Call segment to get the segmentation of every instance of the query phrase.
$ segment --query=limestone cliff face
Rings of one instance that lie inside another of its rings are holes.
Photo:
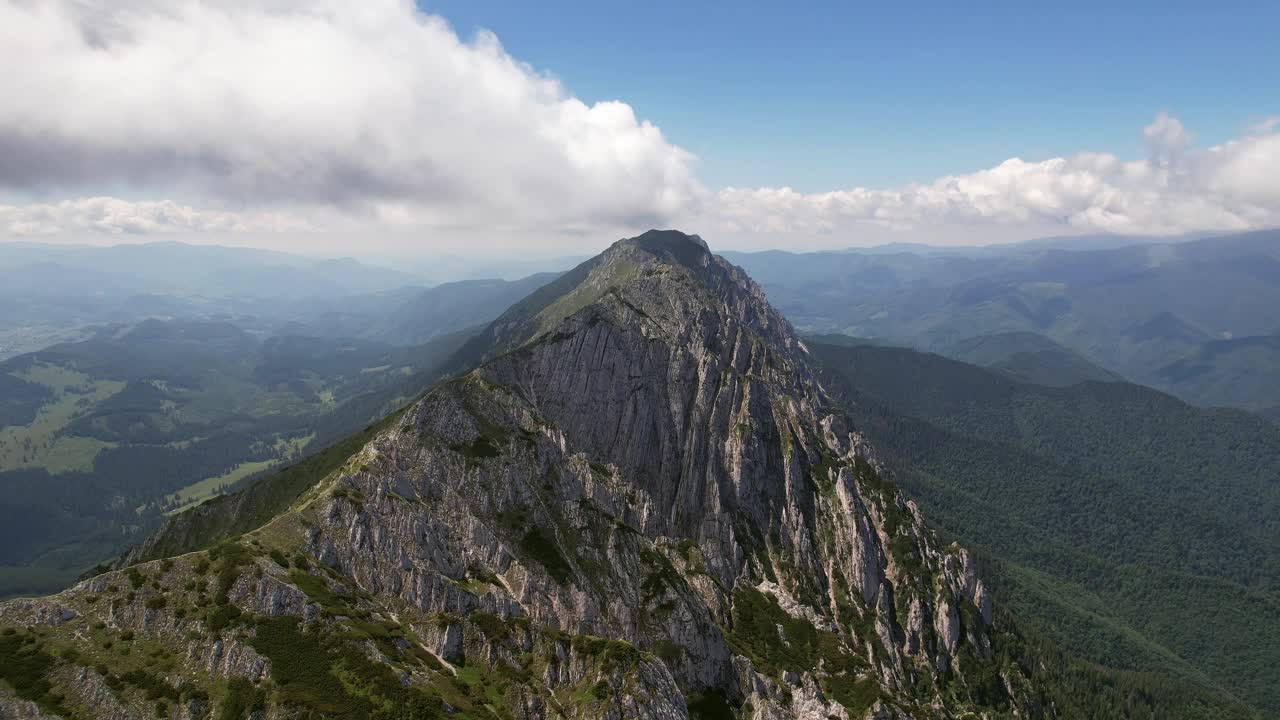
[[[499,318],[470,352],[480,366],[434,389],[268,525],[213,548],[98,576],[54,597],[0,604],[6,651],[41,669],[44,686],[0,685],[0,717],[82,716],[241,717],[772,718],[957,717],[969,712],[1036,715],[1024,678],[995,662],[988,595],[966,550],[938,545],[915,507],[899,495],[870,447],[836,413],[808,367],[804,346],[751,280],[692,236],[653,231],[616,244],[550,291],[537,294]]]

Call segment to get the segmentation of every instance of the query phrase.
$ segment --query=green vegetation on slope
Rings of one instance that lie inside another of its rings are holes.
[[[1256,411],[1265,411],[1280,401],[1280,334],[1205,342],[1187,354],[1141,379],[1196,404],[1207,406],[1216,405],[1238,407]]]
[[[355,341],[286,336],[261,340],[226,322],[150,320],[135,326],[103,328],[86,341],[56,346],[0,363],[0,389],[7,391],[0,406],[0,597],[54,591],[95,563],[107,560],[143,538],[169,515],[245,483],[273,468],[319,451],[407,402],[437,377],[434,368],[471,334],[444,335],[419,348],[399,348]]]
[[[1038,680],[1038,698],[1040,707],[1057,718],[1087,720],[1165,720],[1171,718],[1182,720],[1256,720],[1259,716],[1248,707],[1228,696],[1176,678],[1152,673],[1119,671],[1101,667],[1063,652],[1057,645],[1028,627],[1028,623],[1000,611],[994,624],[997,629],[993,641],[999,650],[999,664]]]
[[[130,556],[127,561],[134,563],[178,555],[206,548],[259,527],[287,509],[303,492],[340,467],[380,431],[398,420],[404,409],[276,473],[264,477],[234,493],[214,498],[171,519]]]
[[[1153,390],[1122,383],[1088,383],[1070,388],[1050,388],[1014,382],[1000,374],[933,355],[892,348],[830,346],[814,342],[809,346],[822,363],[829,386],[842,396],[853,420],[888,456],[903,489],[917,498],[932,522],[985,556],[997,595],[1018,616],[1076,653],[1114,667],[1167,673],[1228,690],[1270,711],[1280,706],[1271,670],[1280,662],[1280,474],[1280,428],[1242,412],[1199,410]]]
[[[450,373],[462,372],[477,365],[493,352],[513,349],[528,339],[537,327],[533,320],[580,285],[600,262],[600,255],[584,262],[534,291],[507,309],[499,318],[467,341],[443,367]],[[512,335],[517,332],[525,333],[520,335]]]
[[[1090,381],[1103,382],[1121,381],[1120,377],[1044,336],[1029,332],[1011,332],[977,337],[962,341],[942,350],[941,354],[966,363],[1001,370],[1014,379],[1035,384],[1051,386],[1068,386]]]

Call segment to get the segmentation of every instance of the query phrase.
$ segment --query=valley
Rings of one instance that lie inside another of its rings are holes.
[[[0,595],[55,590],[95,564],[110,559],[144,537],[165,518],[236,487],[280,465],[291,463],[398,407],[418,393],[440,355],[448,351],[451,339],[408,349],[361,341],[276,337],[260,339],[227,322],[146,320],[136,325],[107,327],[81,342],[56,345],[0,363],[0,374],[7,391],[0,431],[0,484],[7,498],[0,503],[8,540],[0,564],[10,576],[23,578],[16,586],[6,585],[0,574]],[[32,586],[42,570],[51,584]]]

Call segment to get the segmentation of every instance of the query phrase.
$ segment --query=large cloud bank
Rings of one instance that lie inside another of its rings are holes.
[[[1168,234],[1210,230],[1240,230],[1280,224],[1280,136],[1273,132],[1274,123],[1265,123],[1243,138],[1203,151],[1190,150],[1190,137],[1177,119],[1162,112],[1144,131],[1149,157],[1129,162],[1107,153],[1087,153],[1035,162],[1014,158],[992,168],[892,190],[857,189],[805,195],[787,188],[725,189],[717,194],[718,215],[724,230],[733,232],[812,233],[835,232],[861,223],[899,230],[981,225],[1028,225],[1040,228],[1058,226],[1065,230],[1135,234]]]
[[[326,1],[125,0],[9,2],[0,5],[0,76],[0,187],[45,193],[124,188],[132,193],[164,191],[223,207],[334,207],[356,214],[409,222],[541,224],[653,223],[670,216],[697,192],[689,154],[665,141],[657,127],[637,120],[630,107],[617,101],[586,105],[566,93],[559,83],[512,59],[489,33],[463,43],[445,23],[396,0]]]
[[[1246,229],[1280,224],[1280,139],[1275,122],[1263,123],[1229,143],[1198,150],[1177,118],[1161,113],[1145,130],[1147,157],[1129,160],[1097,152],[1039,161],[1011,159],[992,168],[895,189],[854,189],[808,194],[785,187],[705,189],[696,179],[696,160],[622,102],[583,104],[558,82],[511,57],[489,33],[464,42],[445,22],[399,0],[261,0],[0,0],[0,122],[0,236],[197,233],[346,233],[348,237],[411,230],[423,237],[460,230],[481,234],[561,238],[673,224],[717,236],[718,244],[750,246],[761,238],[819,237],[836,246],[901,234],[941,241],[1044,231],[1155,234]]]

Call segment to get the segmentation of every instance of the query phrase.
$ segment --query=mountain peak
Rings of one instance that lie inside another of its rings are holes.
[[[643,327],[649,335],[674,337],[712,315],[736,314],[781,347],[794,348],[797,344],[790,324],[766,302],[763,290],[743,271],[712,252],[700,237],[672,230],[651,230],[639,236],[620,240],[507,310],[481,334],[460,351],[453,364],[458,371],[513,350],[553,332],[560,324],[578,316],[589,318],[611,317],[614,324]]]
[[[687,234],[677,230],[664,230],[652,229],[636,237],[619,240],[613,247],[632,247],[661,257],[688,265],[696,264],[704,261],[711,253],[708,245],[700,236]]]

